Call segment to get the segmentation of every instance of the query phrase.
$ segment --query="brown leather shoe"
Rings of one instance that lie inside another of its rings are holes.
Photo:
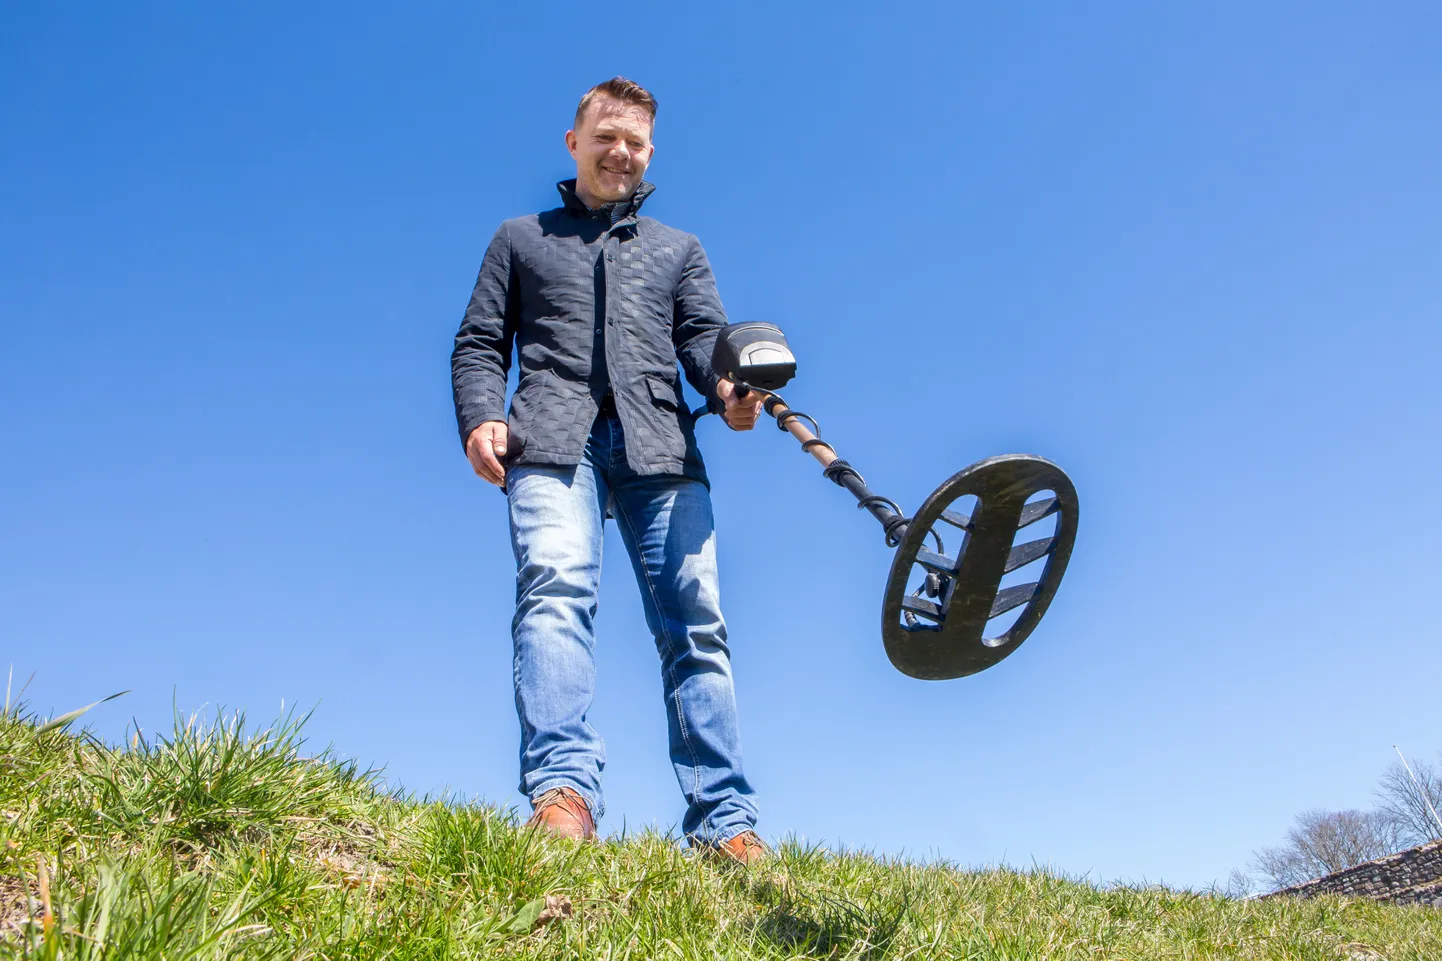
[[[767,847],[753,830],[747,830],[714,848],[720,855],[748,868],[757,865],[765,859],[768,853]]]
[[[595,837],[594,820],[583,798],[573,789],[563,787],[546,791],[532,801],[534,812],[524,826],[540,828],[554,835],[571,839],[588,840]]]

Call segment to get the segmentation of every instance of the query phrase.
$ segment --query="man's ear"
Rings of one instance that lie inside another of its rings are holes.
[[[574,156],[578,146],[578,138],[574,130],[568,130],[565,135],[564,139],[569,153]]]

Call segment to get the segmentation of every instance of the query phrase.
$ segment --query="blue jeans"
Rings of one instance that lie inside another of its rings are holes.
[[[602,413],[596,421],[577,467],[513,466],[506,472],[512,539],[518,569],[516,613],[513,622],[515,696],[521,729],[520,791],[532,799],[555,787],[577,790],[598,820],[605,810],[600,780],[604,762],[604,742],[587,720],[595,687],[594,629],[605,517],[615,517],[640,587],[646,619],[657,645],[668,721],[670,758],[688,807],[681,826],[687,837],[711,843],[727,840],[756,824],[754,793],[743,772],[726,628],[720,611],[712,507],[706,485],[681,476],[639,476],[626,465],[622,428],[614,413]]]

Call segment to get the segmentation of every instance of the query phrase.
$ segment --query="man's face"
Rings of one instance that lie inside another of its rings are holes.
[[[566,143],[577,169],[577,192],[589,206],[627,198],[636,190],[652,158],[654,147],[651,142],[652,120],[641,108],[606,97],[599,97],[590,104],[576,129],[566,132]]]

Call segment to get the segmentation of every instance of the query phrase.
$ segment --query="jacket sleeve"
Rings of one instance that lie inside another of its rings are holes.
[[[473,429],[486,421],[505,420],[505,394],[512,349],[519,313],[519,297],[512,264],[512,250],[508,231],[504,223],[498,230],[485,253],[471,298],[455,340],[451,361],[454,402],[461,441],[463,446]]]
[[[712,270],[703,248],[697,238],[690,236],[686,260],[674,298],[673,339],[678,359],[690,384],[706,399],[708,409],[718,414],[724,411],[724,403],[716,392],[718,376],[711,368],[711,358],[718,332],[728,322],[717,291]]]

